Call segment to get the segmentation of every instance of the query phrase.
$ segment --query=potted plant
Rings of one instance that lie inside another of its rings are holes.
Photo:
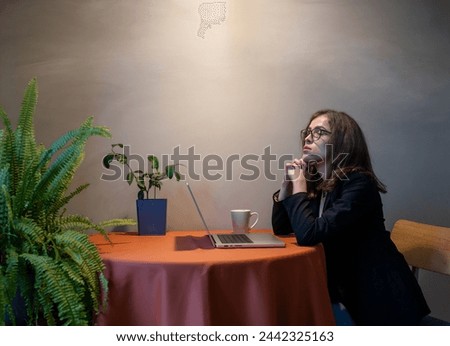
[[[67,203],[87,188],[88,183],[68,191],[76,170],[82,161],[86,140],[92,136],[110,137],[110,133],[106,128],[93,125],[93,117],[88,118],[78,129],[67,132],[48,147],[36,143],[33,118],[37,100],[37,88],[36,79],[32,79],[26,88],[16,130],[5,112],[0,106],[0,116],[3,126],[0,131],[0,324],[90,325],[93,321],[107,299],[107,281],[103,275],[104,265],[96,247],[89,240],[88,230],[94,230],[106,235],[105,227],[109,226],[133,224],[135,220],[115,219],[95,224],[89,218],[79,215],[67,215],[66,208]]]
[[[164,235],[166,232],[167,206],[167,199],[157,199],[157,190],[161,190],[163,180],[175,177],[178,182],[181,178],[181,174],[176,170],[176,165],[166,165],[161,172],[158,158],[154,155],[148,155],[147,157],[149,168],[147,172],[140,170],[133,170],[131,166],[128,157],[124,151],[124,145],[120,143],[111,145],[111,152],[103,157],[103,164],[105,168],[110,169],[112,161],[116,161],[122,165],[127,170],[126,179],[129,185],[136,183],[138,190],[136,205],[138,224],[138,235]],[[153,198],[149,198],[150,191],[153,187]],[[120,152],[115,150],[120,147]]]

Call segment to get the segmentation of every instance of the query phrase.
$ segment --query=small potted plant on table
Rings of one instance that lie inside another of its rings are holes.
[[[161,190],[163,180],[175,178],[178,182],[181,178],[180,173],[175,169],[176,165],[166,165],[161,172],[158,158],[153,155],[147,156],[149,167],[148,171],[138,170],[132,170],[128,157],[124,151],[124,145],[120,143],[111,145],[111,152],[103,157],[103,164],[105,168],[110,169],[112,161],[116,161],[125,167],[128,172],[125,178],[130,186],[135,182],[139,190],[137,196],[136,205],[138,224],[138,235],[165,235],[166,231],[167,209],[167,199],[157,198],[157,190]],[[153,198],[149,198],[151,188],[153,188]],[[119,147],[121,152],[115,150]]]

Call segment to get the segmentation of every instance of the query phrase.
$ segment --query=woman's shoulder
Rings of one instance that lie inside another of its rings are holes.
[[[369,173],[363,172],[364,171],[354,170],[356,171],[351,171],[347,173],[346,174],[349,180],[355,180],[368,181],[372,180]]]
[[[342,178],[340,181],[330,193],[330,198],[335,200],[341,198],[350,201],[366,204],[371,204],[375,201],[380,202],[380,194],[378,190],[376,182],[371,177],[371,176],[362,172],[353,172],[346,174],[346,177]]]
[[[361,188],[366,188],[373,189],[377,190],[377,184],[375,180],[371,175],[372,174],[360,171],[352,171],[350,172],[345,174],[345,176],[339,178],[343,187],[350,186],[358,186]]]

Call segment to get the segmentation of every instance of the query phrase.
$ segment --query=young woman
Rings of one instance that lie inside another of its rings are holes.
[[[272,220],[274,233],[279,235],[294,233],[299,245],[309,246],[322,243],[326,257],[329,293],[333,304],[343,304],[356,325],[416,325],[430,312],[419,286],[404,258],[397,250],[385,228],[380,192],[385,193],[387,189],[376,176],[372,168],[370,157],[364,135],[355,120],[345,113],[332,110],[322,110],[313,114],[306,129],[301,132],[303,156],[286,165],[286,174],[280,190],[274,196]]]

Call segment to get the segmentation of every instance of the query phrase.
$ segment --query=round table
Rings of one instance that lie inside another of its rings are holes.
[[[93,235],[89,238],[98,248],[106,266],[105,275],[109,282],[108,309],[97,317],[98,325],[248,325],[334,325],[334,320],[327,289],[325,260],[322,246],[302,247],[297,245],[294,237],[282,237],[286,244],[285,248],[215,249],[204,231],[170,231],[164,236],[140,236],[128,233],[109,233],[110,243],[101,235]]]

